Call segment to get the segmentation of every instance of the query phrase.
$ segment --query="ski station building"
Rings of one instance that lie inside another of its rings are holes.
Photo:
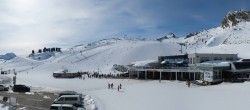
[[[236,61],[239,59],[237,54],[232,54],[198,53],[194,53],[192,54],[177,55],[167,56],[160,56],[159,55],[157,63],[156,61],[152,61],[144,62],[144,64],[140,63],[139,65],[135,62],[130,66],[128,71],[129,75],[130,78],[145,79],[150,79],[169,80],[178,80],[182,81],[191,80],[200,80],[211,84],[220,82],[225,81],[239,81],[239,80],[244,78],[248,78],[250,73],[250,61]],[[133,65],[137,65],[138,66],[133,66]],[[153,63],[153,66],[149,66],[152,65]]]

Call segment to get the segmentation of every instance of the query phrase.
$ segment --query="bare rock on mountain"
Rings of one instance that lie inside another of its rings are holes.
[[[240,22],[249,21],[250,21],[250,12],[245,10],[238,10],[240,11],[236,11],[232,12],[233,11],[228,12],[226,16],[224,18],[221,25],[224,29],[225,28],[235,26]]]

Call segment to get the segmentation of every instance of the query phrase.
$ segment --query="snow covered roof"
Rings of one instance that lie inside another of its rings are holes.
[[[136,67],[149,67],[151,63],[158,63],[158,61],[156,60],[147,60],[143,61],[139,61],[133,62],[131,64]]]
[[[197,64],[197,66],[206,66],[219,67],[223,67],[230,66],[230,62],[228,61],[207,61],[209,62],[205,62]]]
[[[70,71],[67,69],[61,69],[54,72],[55,73],[68,73]]]
[[[189,61],[186,60],[188,59],[165,59],[165,60],[160,63],[163,64],[170,63],[175,64],[182,64]]]

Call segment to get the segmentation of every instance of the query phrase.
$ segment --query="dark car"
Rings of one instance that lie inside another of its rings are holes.
[[[23,85],[14,85],[12,89],[14,93],[15,92],[30,92],[30,87]]]
[[[9,89],[9,88],[3,85],[0,85],[0,91],[8,91]]]

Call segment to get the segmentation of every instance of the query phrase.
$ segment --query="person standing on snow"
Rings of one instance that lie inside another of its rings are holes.
[[[113,89],[113,85],[114,86],[112,82],[111,87],[111,89]]]
[[[122,85],[121,82],[119,87],[121,88],[119,89],[122,89]]]

